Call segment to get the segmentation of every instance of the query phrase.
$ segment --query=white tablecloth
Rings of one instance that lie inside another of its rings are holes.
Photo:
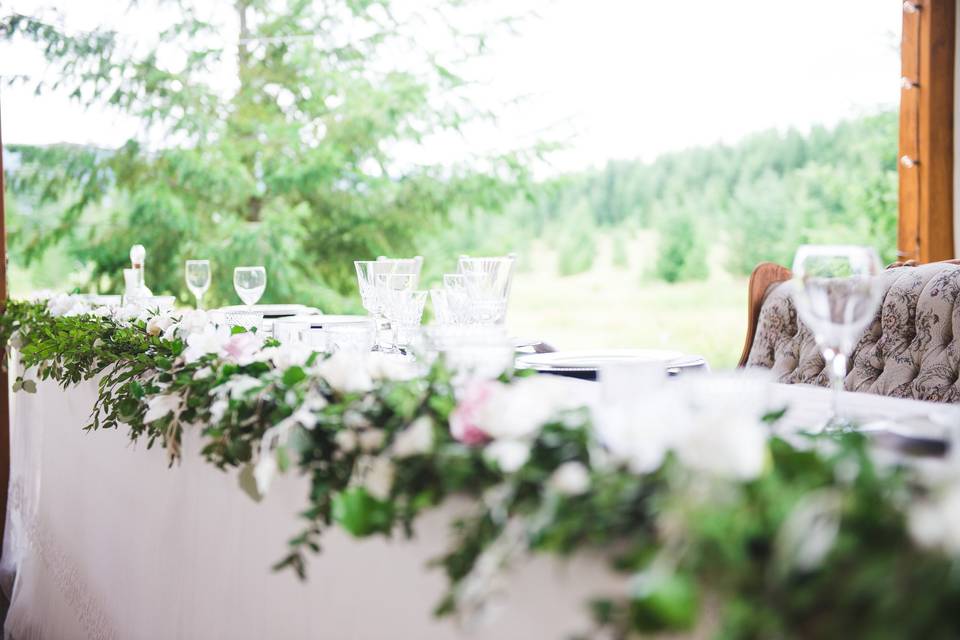
[[[601,558],[579,556],[567,562],[542,555],[515,568],[510,577],[503,610],[490,624],[468,633],[449,620],[435,620],[430,613],[447,584],[442,571],[425,565],[444,550],[452,514],[466,504],[451,504],[428,514],[417,525],[417,538],[355,540],[335,528],[323,536],[323,552],[310,562],[308,583],[299,582],[291,572],[273,573],[269,567],[284,554],[287,539],[302,526],[295,514],[306,505],[307,482],[295,474],[278,478],[264,502],[256,504],[237,487],[236,472],[221,473],[200,458],[195,433],[185,433],[182,462],[168,469],[165,452],[130,445],[124,432],[83,432],[97,389],[93,381],[65,391],[50,383],[40,383],[37,394],[16,393],[12,431],[12,470],[2,567],[12,599],[5,630],[15,640],[96,638],[103,639],[384,638],[563,638],[590,625],[584,604],[589,596],[626,589],[624,578],[610,574]],[[912,415],[938,409],[938,405],[847,393],[846,404],[861,414]],[[829,396],[823,389],[777,387],[774,392],[795,406],[794,421],[809,423],[826,414]]]
[[[562,638],[587,627],[590,618],[584,604],[592,594],[625,589],[624,579],[610,574],[600,558],[578,557],[566,562],[544,556],[522,564],[512,573],[500,615],[471,634],[450,621],[431,617],[447,583],[441,568],[427,568],[427,561],[444,552],[451,515],[466,504],[447,505],[418,521],[415,540],[374,538],[358,541],[336,528],[322,537],[323,552],[310,563],[308,582],[300,582],[291,571],[273,573],[270,566],[285,554],[287,540],[303,526],[295,515],[306,506],[308,483],[294,474],[277,478],[264,502],[254,503],[237,485],[236,472],[222,473],[200,458],[197,439],[186,433],[182,462],[168,469],[165,452],[131,445],[123,431],[83,432],[97,390],[93,381],[65,391],[51,383],[39,384],[37,394],[15,393],[10,494],[2,565],[8,581],[15,574],[5,631],[14,639],[238,639],[509,638]]]

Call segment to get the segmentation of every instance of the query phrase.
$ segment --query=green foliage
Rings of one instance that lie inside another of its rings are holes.
[[[636,632],[676,632],[702,625],[705,606],[717,612],[706,619],[707,632],[723,638],[957,638],[960,584],[953,560],[939,549],[917,545],[907,524],[908,510],[934,495],[923,476],[909,467],[875,463],[867,439],[859,434],[821,435],[799,445],[773,437],[768,440],[769,466],[759,475],[744,479],[708,474],[671,455],[655,470],[637,474],[604,452],[585,409],[563,411],[529,433],[530,457],[515,472],[505,473],[484,457],[484,444],[468,446],[452,438],[451,423],[457,400],[449,372],[440,361],[420,379],[378,379],[356,389],[339,386],[335,367],[362,367],[362,361],[325,360],[315,353],[301,364],[273,365],[261,357],[242,365],[215,352],[188,359],[178,330],[169,339],[149,334],[145,322],[102,315],[52,316],[42,304],[10,301],[0,320],[0,342],[17,347],[25,370],[66,387],[101,375],[90,428],[126,428],[131,438],[162,444],[175,459],[184,425],[199,425],[203,439],[202,455],[216,467],[237,469],[243,489],[259,499],[251,464],[273,455],[279,469],[296,468],[311,479],[303,531],[291,538],[291,552],[276,565],[305,575],[307,552],[319,552],[322,532],[334,523],[356,536],[389,535],[399,527],[410,536],[417,514],[456,493],[471,495],[476,507],[454,525],[453,543],[437,562],[447,574],[451,587],[436,609],[443,615],[477,603],[476,579],[489,581],[491,560],[504,564],[521,552],[567,554],[587,551],[611,557],[613,569],[631,576],[629,591],[594,599],[590,604],[599,628],[617,638]],[[581,465],[590,482],[584,491],[564,492],[553,486],[554,474],[564,464]],[[428,444],[402,454],[394,448],[399,438],[424,419],[432,435]],[[368,476],[376,463],[393,470],[375,492]],[[158,399],[173,402],[163,415],[146,416]],[[37,391],[33,378],[14,380],[21,392]],[[241,332],[233,340],[255,339]]]
[[[304,301],[330,309],[345,308],[355,289],[353,259],[415,253],[420,239],[441,229],[452,211],[498,210],[526,183],[525,161],[537,149],[519,150],[461,165],[412,163],[399,150],[426,144],[432,136],[461,129],[475,119],[492,117],[463,101],[464,82],[451,60],[467,61],[485,50],[487,39],[511,20],[485,26],[482,34],[460,33],[456,26],[468,3],[431,2],[400,8],[391,2],[265,3],[248,0],[221,2],[239,18],[242,38],[236,49],[210,48],[209,41],[223,42],[223,26],[199,19],[191,1],[181,1],[173,24],[157,24],[157,42],[132,45],[107,29],[72,35],[38,18],[16,14],[0,19],[0,38],[36,43],[56,73],[55,85],[37,84],[38,93],[62,87],[83,105],[106,104],[138,120],[165,144],[155,149],[133,139],[119,149],[12,146],[7,179],[17,205],[29,217],[16,221],[15,254],[28,262],[42,259],[49,249],[63,251],[82,266],[80,286],[108,292],[119,292],[129,247],[138,242],[148,247],[147,280],[155,294],[177,294],[184,303],[190,300],[182,276],[184,259],[206,257],[214,263],[210,305],[234,300],[231,269],[239,264],[265,264],[269,277],[263,302]],[[448,31],[459,50],[442,54],[425,50],[413,25]],[[226,91],[216,77],[229,61],[237,60],[236,86]],[[397,64],[396,51],[411,49],[421,54],[405,68]]]
[[[630,265],[630,261],[628,245],[629,234],[627,229],[621,229],[614,233],[611,242],[611,248],[612,254],[611,258],[613,266],[620,269],[627,269]]]
[[[707,255],[708,248],[706,244],[701,226],[697,223],[697,217],[687,208],[677,208],[667,217],[662,218],[660,223],[658,251],[654,272],[658,278],[670,283],[689,280],[702,280],[708,276]]]
[[[557,271],[560,276],[570,276],[585,272],[590,270],[597,256],[597,234],[588,214],[584,212],[579,214],[575,213],[560,224],[559,229],[552,235],[556,238],[557,254]]]
[[[732,146],[722,144],[665,154],[651,162],[611,161],[603,168],[559,177],[540,185],[535,201],[514,214],[514,219],[534,222],[534,234],[570,218],[587,218],[600,227],[621,228],[624,224],[663,231],[673,225],[693,227],[702,238],[726,245],[730,272],[747,275],[759,261],[772,261],[789,266],[797,245],[806,242],[851,242],[874,245],[888,263],[896,259],[897,183],[897,113],[884,112],[843,122],[831,129],[816,126],[808,133],[767,131],[752,135]],[[667,281],[695,277],[682,275],[679,267],[664,267]],[[661,250],[675,257],[682,246]],[[700,276],[704,268],[698,264],[692,271]],[[690,212],[697,212],[694,221],[688,222]]]

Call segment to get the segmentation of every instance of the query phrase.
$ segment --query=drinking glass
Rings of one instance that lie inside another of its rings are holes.
[[[514,254],[500,257],[478,257],[460,256],[458,263],[458,272],[470,277],[469,283],[473,290],[471,297],[476,301],[482,300],[481,311],[484,315],[494,314],[493,318],[489,320],[485,318],[483,322],[491,321],[498,324],[504,323],[512,281],[513,270],[516,258]]]
[[[824,428],[832,431],[849,429],[851,423],[841,415],[839,404],[847,368],[848,357],[859,337],[874,318],[882,297],[881,264],[877,254],[871,247],[844,245],[803,245],[798,250],[793,263],[792,296],[799,318],[810,328],[823,355],[832,389],[831,412]]]
[[[413,286],[418,287],[423,261],[422,256],[417,256],[413,258],[389,258],[385,256],[379,256],[376,261],[385,267],[385,263],[389,265],[389,273],[403,275],[412,275],[417,276]],[[385,271],[380,272],[385,274]]]
[[[185,267],[185,277],[188,288],[195,297],[197,310],[202,308],[202,299],[209,288],[211,283],[211,272],[209,260],[186,260]]]
[[[382,309],[385,317],[390,322],[390,332],[391,340],[381,346],[380,350],[387,353],[397,353],[401,351],[395,340],[399,329],[399,325],[402,320],[405,304],[409,304],[409,297],[414,288],[417,278],[416,274],[381,274],[376,276],[376,288],[383,305]]]
[[[235,291],[247,307],[251,307],[259,301],[265,291],[266,285],[266,272],[264,266],[242,266],[234,268],[234,279],[233,277]]]
[[[397,312],[398,322],[394,323],[393,343],[404,348],[410,344],[413,335],[421,325],[424,308],[428,291],[409,291],[398,296],[397,304],[399,305]]]

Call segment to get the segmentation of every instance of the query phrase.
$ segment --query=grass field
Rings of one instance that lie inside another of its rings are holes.
[[[660,282],[646,275],[655,256],[656,237],[650,233],[642,233],[630,242],[629,267],[614,267],[609,238],[601,240],[598,256],[591,271],[563,278],[557,275],[556,254],[543,246],[536,246],[521,258],[521,267],[515,277],[508,319],[509,328],[514,335],[543,339],[559,349],[602,347],[670,348],[703,355],[715,370],[736,366],[741,352],[746,324],[747,279],[731,277],[722,270],[722,253],[718,250],[710,253],[711,275],[707,281],[672,284]]]

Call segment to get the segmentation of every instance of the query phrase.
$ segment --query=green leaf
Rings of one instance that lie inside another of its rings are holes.
[[[633,598],[630,604],[631,619],[635,629],[639,631],[684,630],[692,628],[696,621],[699,604],[697,585],[691,576],[673,573],[669,575],[650,577],[654,584],[644,585],[643,592]]]
[[[23,392],[24,391],[31,394],[36,393],[37,389],[35,381],[31,380],[23,380],[22,385]]]
[[[332,503],[332,518],[355,537],[363,537],[379,532],[388,532],[392,521],[392,509],[390,504],[379,500],[370,495],[364,487],[355,487],[334,495]]]
[[[260,502],[263,497],[258,491],[254,473],[254,466],[251,464],[247,464],[242,467],[238,476],[238,482],[241,489],[252,499],[256,502]]]
[[[285,386],[290,387],[295,385],[305,379],[307,375],[303,368],[299,366],[292,366],[283,373],[282,381]]]

